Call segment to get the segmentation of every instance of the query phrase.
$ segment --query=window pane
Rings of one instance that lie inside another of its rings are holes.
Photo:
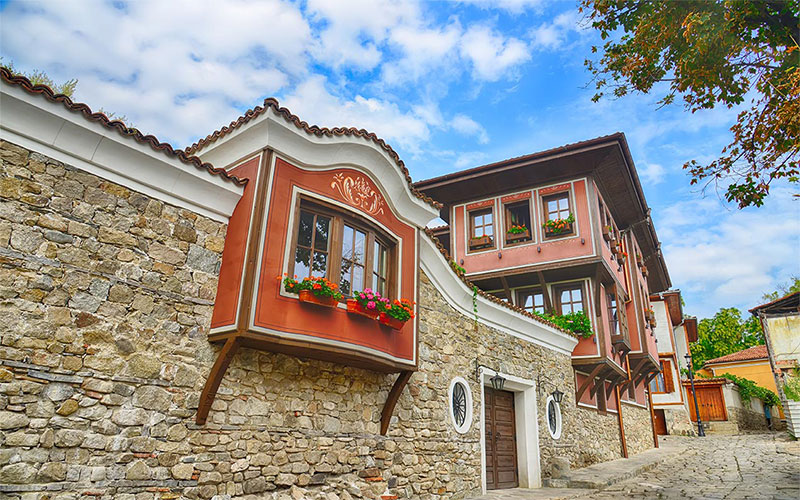
[[[364,262],[365,250],[366,234],[360,231],[355,231],[355,242],[353,250],[353,255],[352,260],[355,262],[362,263]]]
[[[484,224],[492,224],[492,213],[490,212],[484,215]]]
[[[350,261],[346,259],[342,259],[341,266],[341,272],[340,287],[342,293],[348,295],[352,293],[353,289],[352,289],[350,280],[351,276],[350,270],[352,265]]]
[[[361,289],[365,288],[364,285],[364,270],[363,266],[357,265],[353,265],[353,282],[352,284],[355,289]]]
[[[558,209],[558,205],[557,200],[550,200],[547,202],[548,212],[551,214],[557,213]]]
[[[328,238],[330,219],[326,217],[321,216],[317,216],[316,227],[316,233],[314,245],[315,249],[325,251],[327,251],[328,247]]]
[[[577,288],[572,290],[572,297],[573,301],[578,302],[582,301],[581,293],[581,289]]]
[[[533,297],[530,295],[526,295],[524,298],[524,302],[523,309],[530,310],[533,308]]]
[[[493,234],[493,227],[492,225],[488,225],[484,227],[484,234],[488,236],[492,236]]]
[[[353,228],[347,225],[344,225],[343,232],[342,255],[342,259],[348,259],[352,260],[353,242]],[[344,267],[342,270],[344,274]]]
[[[295,254],[295,262],[294,266],[293,275],[295,275],[299,278],[304,278],[309,276],[309,272],[310,250],[301,247],[297,247]]]
[[[568,210],[569,206],[569,202],[567,197],[565,197],[558,200],[559,211],[560,210]]]
[[[311,275],[314,277],[325,277],[327,272],[327,254],[319,252],[315,252],[313,256],[312,267],[312,271]]]
[[[301,210],[300,217],[298,235],[298,245],[303,246],[310,247],[312,238],[314,219],[314,214],[307,212]]]

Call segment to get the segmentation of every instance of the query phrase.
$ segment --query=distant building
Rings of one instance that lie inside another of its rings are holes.
[[[693,317],[684,317],[682,307],[680,290],[670,290],[650,296],[656,325],[654,329],[657,344],[661,370],[650,382],[649,388],[652,395],[655,427],[658,434],[694,434],[696,430],[689,418],[688,400],[681,386],[681,370],[686,362],[684,357],[688,351],[690,343],[697,341],[697,320]]]
[[[764,332],[767,353],[776,388],[784,408],[784,412],[790,432],[797,436],[800,424],[800,403],[788,400],[783,389],[786,378],[791,375],[792,371],[800,366],[800,292],[795,292],[774,301],[753,308],[749,311],[759,318]]]

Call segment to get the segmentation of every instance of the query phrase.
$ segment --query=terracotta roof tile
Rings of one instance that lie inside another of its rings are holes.
[[[227,173],[224,169],[218,168],[180,149],[176,149],[168,143],[161,142],[154,135],[145,135],[135,128],[127,127],[122,121],[109,119],[105,114],[98,112],[93,112],[87,104],[74,102],[68,96],[56,93],[46,85],[34,85],[26,77],[14,74],[5,68],[0,68],[0,78],[7,84],[19,87],[31,94],[40,95],[52,102],[61,103],[69,111],[83,114],[87,120],[99,123],[107,128],[116,130],[121,136],[131,138],[140,143],[149,145],[153,150],[165,153],[169,156],[177,158],[184,163],[207,171],[211,174],[219,176],[238,185],[245,185],[247,180]]]
[[[576,338],[581,338],[576,333],[562,328],[555,324],[537,315],[533,314],[506,301],[492,295],[475,286],[461,271],[457,270],[451,264],[450,268],[458,277],[463,282],[470,288],[477,288],[478,295],[494,303],[530,318]],[[425,228],[425,232],[434,243],[440,252],[449,263],[453,262],[448,252],[433,233],[430,228]]]
[[[347,136],[360,137],[371,141],[379,146],[392,158],[403,174],[413,194],[438,210],[442,208],[442,204],[423,194],[415,188],[407,168],[396,152],[383,140],[374,133],[362,129],[341,127],[331,128],[310,125],[301,119],[286,108],[281,106],[275,98],[267,98],[262,105],[249,110],[232,122],[186,148],[187,153],[194,153],[228,134],[271,109],[286,120],[307,133],[320,137]]]
[[[765,345],[758,345],[750,348],[706,361],[706,365],[711,364],[715,364],[737,362],[752,360],[768,359],[767,349]]]

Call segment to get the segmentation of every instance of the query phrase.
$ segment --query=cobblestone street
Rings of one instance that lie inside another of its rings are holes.
[[[709,436],[705,438],[667,437],[662,439],[662,447],[666,450],[680,446],[681,451],[638,477],[617,483],[601,490],[575,489],[510,490],[494,492],[480,498],[484,500],[561,499],[586,498],[606,500],[626,498],[747,499],[777,499],[796,500],[800,498],[800,441],[790,441],[785,433],[772,433],[729,436]]]

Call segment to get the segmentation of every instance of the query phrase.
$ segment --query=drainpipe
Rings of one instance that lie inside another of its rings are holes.
[[[616,402],[618,411],[618,420],[623,458],[628,458],[628,453],[625,433],[623,419],[621,402],[619,386],[617,385],[615,389]]]

